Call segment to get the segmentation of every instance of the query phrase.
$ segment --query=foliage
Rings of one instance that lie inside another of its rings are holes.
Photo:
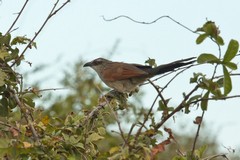
[[[237,68],[237,64],[233,62],[239,50],[239,45],[237,40],[231,40],[228,44],[226,52],[222,56],[220,47],[224,45],[224,41],[218,28],[213,21],[208,21],[194,33],[198,34],[196,41],[197,45],[203,43],[206,38],[210,38],[216,45],[219,49],[219,53],[202,53],[197,59],[198,65],[207,64],[213,65],[213,70],[212,75],[208,75],[203,72],[193,73],[193,77],[190,78],[190,83],[194,86],[191,91],[187,93],[183,93],[182,101],[176,106],[170,106],[170,101],[174,98],[165,98],[162,94],[176,77],[191,66],[163,75],[163,77],[169,74],[175,74],[173,78],[162,88],[155,85],[153,80],[148,82],[156,89],[157,93],[156,98],[150,107],[146,109],[142,107],[141,98],[141,94],[136,94],[131,97],[132,101],[129,101],[128,95],[111,91],[101,97],[100,95],[108,90],[93,78],[94,76],[81,69],[83,62],[78,63],[73,68],[73,72],[66,71],[62,84],[70,90],[67,95],[55,97],[55,102],[48,108],[45,107],[45,101],[39,106],[35,106],[35,102],[41,95],[43,90],[35,87],[24,89],[24,77],[15,70],[23,63],[25,51],[36,47],[34,40],[41,31],[48,20],[66,5],[68,1],[58,8],[56,8],[58,0],[46,20],[32,39],[25,36],[19,36],[12,38],[11,31],[12,25],[6,34],[0,33],[0,126],[0,157],[7,159],[107,159],[113,160],[136,159],[152,160],[155,159],[192,160],[209,159],[216,158],[216,144],[210,141],[205,142],[205,144],[197,145],[199,131],[202,126],[202,122],[210,100],[225,100],[231,98],[238,98],[239,95],[230,95],[234,86],[231,80],[233,73]],[[171,128],[163,127],[166,121],[177,113],[184,110],[187,115],[191,113],[190,108],[196,107],[198,109],[199,104],[203,112],[202,116],[196,117],[195,124],[198,128],[195,136],[187,137],[179,137]],[[152,66],[156,65],[155,60],[150,58],[145,62]],[[25,49],[21,53],[18,45],[24,45]],[[222,73],[218,74],[216,71],[219,66],[222,67]],[[217,157],[227,157],[226,154],[217,154]],[[154,106],[158,103],[158,108],[154,110]],[[157,115],[162,115],[160,120]],[[115,126],[116,129],[112,129],[111,126]],[[176,149],[179,153],[174,153]],[[170,148],[174,145],[175,149]]]

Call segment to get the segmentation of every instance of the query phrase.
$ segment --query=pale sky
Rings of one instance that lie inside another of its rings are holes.
[[[67,68],[69,63],[75,63],[80,57],[87,61],[100,57],[106,56],[118,38],[120,42],[111,60],[139,63],[143,63],[148,57],[155,58],[158,64],[166,63],[180,59],[195,56],[205,52],[218,54],[218,47],[209,40],[200,45],[196,45],[195,40],[197,36],[176,24],[168,19],[163,19],[152,25],[143,25],[134,23],[126,19],[120,19],[110,22],[106,22],[100,17],[103,15],[107,18],[113,18],[120,15],[126,15],[137,20],[148,22],[164,15],[168,15],[193,30],[203,25],[206,21],[206,19],[215,21],[221,30],[221,34],[227,45],[230,39],[240,40],[240,23],[239,19],[240,11],[239,7],[240,5],[240,0],[205,0],[199,1],[181,0],[170,0],[166,1],[154,0],[100,0],[96,1],[90,0],[72,0],[69,4],[54,17],[50,21],[36,40],[38,46],[38,50],[29,50],[26,54],[26,59],[31,62],[36,66],[40,64],[52,64],[48,71],[43,77],[47,77],[52,76],[53,78],[43,83],[44,88],[60,87],[62,86],[54,86],[62,75],[62,70]],[[231,100],[211,103],[204,119],[204,123],[211,133],[216,134],[220,144],[228,147],[235,148],[239,154],[240,150],[240,138],[238,138],[240,131],[240,99],[233,99]],[[25,35],[32,37],[44,20],[48,14],[55,1],[43,0],[31,0],[28,5],[22,16],[16,26],[18,30],[14,31],[13,35]],[[211,73],[212,65],[204,65],[204,66],[193,68],[186,73],[180,76],[164,94],[167,97],[172,97],[172,104],[178,104],[182,97],[182,92],[188,92],[192,86],[188,84],[192,72],[204,72]],[[18,13],[24,1],[8,0],[2,0],[0,7],[0,32],[5,32],[16,16],[14,13]],[[143,100],[147,106],[152,101],[156,94],[155,90],[150,86],[144,86],[143,88],[147,93]],[[200,115],[201,111],[194,111],[188,115],[179,116],[179,121],[185,121],[187,126],[193,126],[192,122],[195,116]],[[239,94],[240,89],[239,80],[239,76],[233,79],[234,94]],[[173,129],[180,128],[170,119],[167,124]],[[23,69],[27,71],[34,69],[24,64]],[[157,82],[158,85],[164,84],[168,79]],[[223,54],[226,48],[226,44],[222,49]],[[61,58],[59,62],[55,63],[59,57]],[[239,63],[238,58],[234,61]],[[223,151],[227,152],[223,147]]]

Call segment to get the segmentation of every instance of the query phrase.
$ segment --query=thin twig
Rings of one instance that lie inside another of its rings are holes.
[[[131,134],[133,130],[136,125],[134,122],[131,126],[130,131],[129,129],[128,135],[126,140],[128,143],[131,136]],[[124,145],[125,145],[125,144],[124,143]]]
[[[59,0],[57,0],[53,7],[52,8],[48,16],[44,22],[43,23],[39,30],[35,33],[34,37],[31,39],[22,52],[19,57],[15,60],[11,66],[11,67],[15,65],[23,56],[27,50],[31,45],[40,33],[47,23],[51,18],[54,15],[63,8],[66,4],[70,2],[70,0],[68,0],[64,3],[57,9],[55,11],[55,7],[56,9],[58,2],[59,4]]]
[[[155,89],[158,93],[158,95],[161,99],[162,100],[164,105],[167,107],[167,103],[162,94],[162,91],[159,91],[159,87],[157,87],[149,78],[148,81]]]
[[[146,116],[144,116],[144,121],[142,123],[135,136],[135,142],[136,142],[142,130],[142,129],[147,121],[149,116],[150,115],[155,104],[159,96],[157,95],[152,104]]]
[[[216,154],[218,155],[213,155],[205,158],[201,160],[212,160],[219,157],[223,157],[224,159],[229,160],[226,155],[227,154]]]
[[[17,131],[20,133],[22,133],[18,128],[4,122],[0,121],[0,125],[6,126],[6,127],[15,129]]]
[[[168,82],[161,90],[162,93],[163,91],[163,90],[167,88],[170,83],[180,74],[184,72],[186,70],[195,65],[191,65],[183,68],[182,69],[182,70],[177,73],[176,74],[173,78],[171,78]]]
[[[18,92],[20,94],[32,93],[36,93],[50,91],[64,90],[68,88],[53,88],[39,89],[31,88],[26,91]]]
[[[181,23],[177,21],[171,17],[167,15],[161,16],[154,20],[149,22],[139,21],[136,20],[128,16],[124,15],[119,15],[121,16],[118,16],[114,18],[110,19],[106,19],[103,15],[102,17],[104,21],[112,21],[116,20],[120,18],[125,18],[130,20],[136,23],[143,24],[147,25],[155,23],[161,19],[165,18],[169,19],[175,23],[179,25],[189,31],[196,34],[200,34],[186,26]]]
[[[8,30],[5,34],[6,35],[11,32],[12,29],[18,20],[26,6],[29,0],[26,0],[19,13],[18,14],[18,15]]]
[[[188,104],[194,104],[201,101],[208,100],[215,100],[215,101],[219,100],[223,100],[235,98],[240,98],[240,95],[235,95],[231,96],[222,97],[214,98],[201,98],[191,102]]]
[[[205,111],[202,111],[201,121],[199,122],[196,134],[194,140],[192,149],[191,153],[191,157],[193,158],[196,145],[197,140],[199,136],[200,130],[204,115]]]

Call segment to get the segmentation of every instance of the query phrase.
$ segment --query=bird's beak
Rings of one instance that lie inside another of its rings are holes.
[[[90,67],[91,66],[91,62],[88,62],[84,64],[83,67]]]

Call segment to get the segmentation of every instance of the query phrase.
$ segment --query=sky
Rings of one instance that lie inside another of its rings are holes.
[[[109,18],[113,18],[120,15],[126,15],[134,19],[141,21],[150,22],[161,16],[166,15],[170,16],[182,24],[194,30],[202,25],[208,20],[214,21],[221,30],[221,35],[227,45],[231,38],[240,41],[240,21],[239,21],[240,9],[239,11],[240,1],[236,0],[210,0],[195,1],[185,0],[178,1],[174,0],[163,1],[159,0],[100,0],[96,1],[90,0],[73,0],[67,6],[51,19],[36,40],[38,48],[37,50],[28,50],[25,55],[25,59],[33,63],[33,67],[23,64],[23,71],[29,71],[41,64],[52,64],[46,73],[42,74],[44,88],[62,87],[60,86],[55,86],[62,75],[62,71],[82,58],[87,61],[100,57],[104,57],[108,56],[116,42],[119,42],[110,60],[138,63],[143,64],[148,57],[155,58],[158,64],[168,63],[179,59],[197,56],[204,52],[218,54],[218,47],[209,40],[207,40],[201,45],[196,45],[195,40],[197,35],[192,33],[168,19],[162,19],[155,23],[150,25],[137,24],[123,18],[109,22],[103,21],[102,16]],[[210,133],[215,133],[218,140],[224,146],[233,148],[240,153],[240,138],[237,138],[240,132],[240,120],[239,116],[240,110],[240,99],[230,99],[232,100],[217,102],[211,102],[204,118],[204,123]],[[11,34],[16,35],[25,35],[31,38],[39,28],[49,13],[55,1],[43,0],[30,0],[23,14],[16,25],[18,29]],[[202,72],[211,73],[213,67],[210,65],[202,65],[204,66],[191,68],[187,73],[182,74],[163,94],[167,97],[172,97],[172,105],[177,104],[181,101],[183,91],[187,93],[191,88],[188,77],[192,75],[192,72]],[[25,1],[3,0],[0,4],[0,31],[4,33],[9,27],[15,18],[22,6]],[[193,126],[192,121],[202,112],[193,110],[191,115],[177,115],[178,120],[185,122],[186,126]],[[147,93],[143,100],[146,106],[153,101],[153,97],[157,94],[153,88],[149,85],[141,88]],[[240,87],[239,82],[239,77],[235,77],[233,80],[234,87],[233,94],[239,94]],[[175,128],[180,128],[177,124],[170,120],[167,124]],[[168,79],[157,81],[157,85],[165,84]],[[183,133],[196,132],[186,128]],[[222,47],[223,54],[226,49],[226,45]],[[239,58],[234,61],[239,64]],[[60,5],[65,1],[60,1]],[[223,151],[227,151],[222,147]]]

